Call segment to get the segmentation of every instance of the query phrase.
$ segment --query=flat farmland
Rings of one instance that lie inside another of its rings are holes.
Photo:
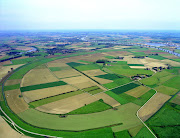
[[[36,109],[40,111],[54,114],[65,114],[70,112],[74,110],[84,106],[86,103],[86,105],[96,101],[98,100],[96,98],[92,96],[87,93],[83,93],[81,94],[80,94],[67,98],[57,101],[47,104],[37,107]]]
[[[77,90],[77,89],[69,85],[63,85],[61,86],[53,87],[41,89],[34,90],[30,91],[24,92],[22,94],[24,98],[27,103],[37,100],[42,99],[44,98],[53,96],[68,92]]]
[[[45,114],[36,110],[32,109],[26,110],[25,112],[18,114],[23,120],[33,125],[40,127],[52,129],[61,130],[75,130],[75,131],[91,129],[96,128],[118,124],[124,123],[117,129],[121,130],[128,129],[132,127],[134,125],[141,124],[140,120],[135,116],[136,112],[139,108],[140,107],[132,103],[130,103],[125,105],[117,107],[119,109],[117,110],[112,110],[112,109],[101,112],[90,114],[74,115],[70,115],[66,118],[61,118],[60,119],[58,115]]]
[[[23,87],[33,85],[45,83],[54,82],[59,80],[53,75],[52,74],[47,68],[45,69],[33,69],[28,72],[23,78],[21,82],[21,87]]]
[[[78,77],[74,77],[62,79],[62,81],[63,81],[69,84],[74,84],[81,83],[88,82],[90,79],[84,76],[76,76]]]
[[[11,71],[11,68],[15,69],[23,65],[24,64],[20,64],[18,65],[4,66],[0,66],[0,79],[4,77],[4,76],[8,74],[8,71]]]
[[[180,66],[180,63],[178,62],[167,59],[161,61],[164,62],[166,64],[170,64],[172,66]]]
[[[13,85],[18,84],[20,84],[21,80],[22,79],[15,79],[13,80],[8,80],[6,81],[5,86]]]
[[[77,71],[73,69],[68,69],[68,70],[54,71],[53,73],[59,78],[64,78],[76,76],[80,76],[81,74]]]
[[[171,98],[172,97],[161,93],[156,93],[149,101],[149,102],[145,104],[141,110],[139,112],[139,117],[144,121],[146,121],[148,119],[154,114],[162,107],[165,102]]]
[[[119,106],[121,104],[114,99],[105,93],[100,93],[93,96],[98,99],[99,101],[99,99],[103,99],[103,101],[113,107]]]
[[[102,75],[106,74],[108,74],[104,72],[99,69],[94,69],[96,70],[92,70],[82,71],[82,72],[91,77],[94,76]]]
[[[154,88],[155,90],[161,93],[166,94],[171,96],[172,95],[176,94],[179,90],[174,88],[169,87],[161,85],[159,86]]]
[[[174,97],[173,98],[170,102],[180,105],[180,95],[177,95]]]
[[[106,79],[95,77],[91,77],[92,79],[100,83],[101,84],[105,84],[113,82],[114,81]]]
[[[89,81],[88,81],[86,82],[85,82],[73,84],[74,86],[80,88],[78,89],[82,89],[90,87],[95,86],[95,84]]]
[[[23,97],[18,97],[22,94],[21,93],[19,89],[14,89],[16,90],[10,90],[5,92],[6,99],[9,107],[10,107],[13,112],[17,114],[24,111],[28,109],[29,105],[24,101]]]
[[[136,98],[140,97],[141,96],[150,90],[150,88],[144,86],[141,86],[137,87],[126,92],[125,93]]]

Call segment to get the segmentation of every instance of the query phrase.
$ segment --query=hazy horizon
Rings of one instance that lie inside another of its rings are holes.
[[[180,1],[178,0],[139,0],[80,0],[75,1],[71,0],[62,1],[64,0],[0,0],[0,20],[1,24],[0,26],[0,30],[15,30],[13,31],[22,30],[28,31],[31,30],[61,30],[113,30],[117,30],[128,31],[133,30],[137,31],[150,30],[158,31],[180,30],[180,19],[176,16],[180,14],[180,7],[179,9]]]

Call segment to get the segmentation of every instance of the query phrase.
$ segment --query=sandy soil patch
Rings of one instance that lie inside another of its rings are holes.
[[[11,68],[15,69],[23,65],[24,64],[19,64],[19,65],[5,66],[0,66],[0,79],[9,73],[7,72],[11,70]]]
[[[95,101],[97,101],[97,99],[89,94],[88,93],[85,93],[77,95],[67,98],[54,102],[44,105],[37,107],[36,109],[44,112],[56,114],[63,114],[68,113],[85,105],[85,104],[89,104]]]
[[[112,106],[113,107],[119,106],[121,104],[114,99],[108,95],[104,93],[100,93],[93,96],[96,98],[98,99],[96,100],[103,99],[104,102]]]
[[[154,95],[148,102],[139,112],[139,117],[144,121],[146,121],[148,119],[154,114],[162,107],[165,102],[171,98],[172,97],[161,93],[158,93]]]
[[[137,98],[141,96],[150,90],[150,88],[144,86],[141,86],[137,87],[126,92],[125,93],[129,95]]]
[[[25,87],[26,86],[39,84],[52,82],[59,81],[54,75],[51,75],[53,74],[49,71],[50,70],[46,68],[44,69],[33,69],[28,72],[23,78],[21,83],[21,87]]]
[[[24,111],[28,109],[29,105],[28,105],[21,96],[21,98],[18,96],[22,94],[21,93],[19,89],[14,89],[16,90],[10,90],[5,92],[5,97],[6,95],[7,102],[12,111],[17,114]]]
[[[24,98],[27,103],[37,100],[52,96],[53,96],[64,93],[77,90],[77,89],[69,85],[65,85],[61,86],[53,87],[41,89],[31,91],[25,92],[22,93]]]
[[[87,82],[79,83],[73,84],[74,86],[80,89],[88,88],[89,87],[95,86],[95,84],[89,81]]]
[[[8,80],[5,82],[5,86],[18,84],[21,82],[21,79],[15,79],[13,80]]]
[[[28,136],[26,136],[22,135],[10,127],[8,123],[0,116],[0,125],[1,123],[0,128],[0,137],[3,138],[28,138]]]
[[[104,72],[99,69],[94,69],[96,70],[92,70],[82,71],[82,72],[89,76],[95,76],[107,74],[107,73]]]
[[[180,66],[180,63],[178,62],[167,59],[164,60],[160,60],[166,64],[170,64],[172,66]]]
[[[73,69],[68,69],[68,70],[54,71],[53,73],[59,78],[63,78],[76,76],[81,75],[79,72]]]
[[[90,77],[95,80],[101,84],[104,84],[114,82],[111,80],[106,79],[95,77]]]
[[[143,66],[130,66],[130,68],[139,69],[144,69],[148,67]]]

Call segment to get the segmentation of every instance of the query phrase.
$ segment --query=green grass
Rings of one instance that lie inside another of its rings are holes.
[[[131,138],[130,134],[129,134],[128,130],[123,130],[125,131],[115,132],[115,138]]]
[[[132,89],[138,87],[139,85],[134,83],[130,83],[125,85],[124,85],[120,87],[113,89],[111,91],[117,94],[120,94]]]
[[[163,108],[147,121],[148,126],[153,129],[153,130],[159,138],[160,137],[177,137],[179,136],[180,124],[180,110],[178,110],[173,107],[175,105],[173,104],[167,103]]]
[[[155,90],[161,93],[163,93],[169,95],[173,95],[177,93],[178,91],[178,89],[173,88],[161,85],[159,86],[154,88]]]
[[[118,79],[121,78],[114,74],[105,74],[103,75],[96,76],[94,77],[99,77],[100,78],[112,80]]]
[[[86,65],[76,66],[76,69],[80,71],[84,71],[88,70],[99,69],[101,67],[96,64],[88,64]]]
[[[72,67],[77,67],[78,66],[85,65],[85,64],[73,62],[68,62],[70,63],[65,63]]]
[[[63,99],[73,96],[80,94],[84,93],[83,92],[79,90],[80,91],[76,91],[72,92],[59,95],[51,97],[36,101],[30,103],[28,104],[35,108],[39,106],[43,106],[42,105],[57,101]]]
[[[34,57],[30,58],[18,59],[12,60],[13,65],[24,64],[25,64],[32,61],[36,60],[36,57]]]
[[[46,88],[58,86],[64,85],[68,84],[62,81],[56,81],[58,82],[54,82],[46,83],[42,84],[34,85],[23,87],[20,88],[21,92],[29,91],[33,90]]]
[[[145,66],[142,64],[127,64],[130,66]]]
[[[180,62],[180,59],[170,59],[177,62]]]
[[[160,60],[168,59],[167,58],[157,55],[152,55],[148,56],[148,57]]]
[[[127,101],[121,97],[120,96],[116,94],[111,91],[106,91],[105,93],[109,95],[111,97],[117,101],[122,104],[124,103],[124,104],[129,102],[125,102]]]
[[[177,76],[169,80],[162,84],[165,86],[174,88],[180,90],[180,85],[179,84],[180,80],[180,76]]]
[[[20,84],[16,84],[14,85],[4,86],[4,91],[12,90],[17,89],[21,88],[20,87]]]
[[[111,106],[103,102],[102,99],[98,101],[96,101],[94,102],[84,106],[68,113],[69,114],[86,114],[98,112],[104,111],[113,108]]]
[[[59,67],[50,67],[48,68],[52,71],[60,71],[62,69]]]
[[[132,80],[126,77],[122,78],[113,80],[113,82],[105,84],[102,85],[109,89],[111,89],[117,87],[121,85],[123,85],[132,81]]]
[[[140,107],[134,104],[130,103],[125,105],[117,107],[119,109],[117,110],[108,110],[96,113],[90,114],[73,115],[69,115],[65,118],[60,118],[59,115],[46,114],[42,112],[40,112],[31,108],[25,111],[18,114],[23,120],[33,125],[40,127],[52,129],[61,130],[72,130],[77,131],[91,129],[105,127],[112,125],[118,125],[122,124],[122,128],[124,124],[125,125],[132,124],[132,123],[136,124],[140,122],[138,118],[137,118],[135,114],[136,112],[139,108]],[[132,119],[130,120],[126,119],[128,114],[128,116]]]
[[[110,56],[105,56],[105,58],[110,59],[114,59],[116,57]]]
[[[141,129],[134,138],[147,138],[145,137],[150,138],[154,138],[153,134],[145,127],[141,128]]]
[[[172,78],[174,75],[173,75],[169,72],[168,72],[165,70],[161,71],[163,72],[158,72],[154,75],[148,78],[147,78],[140,80],[142,83],[151,87],[154,86],[156,86],[163,83],[168,80]]]

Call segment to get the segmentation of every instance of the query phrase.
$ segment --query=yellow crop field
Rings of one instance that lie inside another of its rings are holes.
[[[89,76],[95,76],[107,74],[107,73],[104,72],[99,69],[93,69],[95,70],[90,70],[84,71],[82,72]]]
[[[144,86],[141,86],[137,87],[126,92],[125,93],[129,95],[137,98],[141,96],[150,90],[150,88]]]
[[[165,102],[171,98],[172,97],[161,93],[158,93],[156,94],[150,99],[148,103],[144,105],[144,106],[139,112],[139,117],[144,121],[145,121],[158,111],[163,105]]]
[[[88,82],[90,79],[84,76],[76,76],[78,77],[74,77],[62,79],[62,81],[63,81],[69,84],[74,84],[81,83]]]
[[[164,60],[160,60],[166,64],[170,64],[172,66],[180,66],[180,63],[178,62],[167,59]]]
[[[89,81],[85,82],[73,84],[74,86],[80,89],[82,89],[90,87],[95,86],[95,84]]]
[[[20,94],[21,96],[21,93],[19,89],[14,89],[16,90],[10,90],[5,92],[5,94],[7,101],[8,105],[11,109],[13,112],[17,114],[24,111],[28,109],[29,105],[24,101],[23,97],[19,97]]]
[[[21,83],[21,87],[32,85],[46,83],[58,81],[60,81],[53,75],[52,74],[47,68],[43,69],[33,69],[28,72],[23,78]]]
[[[41,99],[52,96],[68,92],[77,90],[77,89],[69,85],[63,85],[61,86],[53,87],[41,89],[34,90],[25,92],[22,93],[24,98],[27,103],[32,102],[32,101]]]
[[[95,80],[101,84],[104,84],[114,82],[111,80],[106,79],[95,77],[90,77]]]
[[[21,82],[21,79],[15,79],[13,80],[7,80],[5,84],[5,86],[18,84]]]
[[[76,76],[80,76],[81,74],[77,71],[73,69],[68,69],[68,70],[54,71],[53,73],[59,78],[63,78]]]
[[[67,98],[57,101],[43,105],[36,108],[36,109],[41,111],[44,112],[56,114],[63,114],[68,113],[85,105],[86,103],[86,105],[91,103],[95,101],[97,101],[97,99],[89,94],[87,93],[82,93],[84,94],[80,94]]]

